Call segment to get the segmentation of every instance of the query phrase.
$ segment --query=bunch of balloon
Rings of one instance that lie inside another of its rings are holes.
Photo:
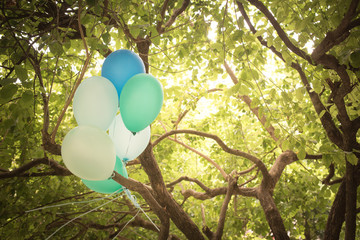
[[[163,101],[163,93],[161,83],[154,77],[145,73],[145,67],[140,57],[130,50],[117,50],[110,54],[103,63],[101,76],[94,76],[84,80],[76,90],[73,101],[73,110],[75,119],[79,126],[69,131],[63,141],[61,151],[63,160],[67,168],[75,175],[81,178],[84,184],[89,188],[100,193],[108,193],[121,192],[124,188],[112,179],[113,172],[115,171],[123,176],[129,178],[125,167],[127,162],[136,158],[143,152],[150,140],[150,125],[160,112]]]

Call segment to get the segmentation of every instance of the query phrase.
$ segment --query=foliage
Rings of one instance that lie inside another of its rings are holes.
[[[0,199],[0,239],[45,239],[74,217],[79,217],[55,233],[53,239],[112,239],[118,234],[127,239],[197,239],[259,239],[333,239],[340,238],[353,239],[360,234],[358,226],[360,170],[360,79],[359,60],[360,14],[359,0],[348,0],[340,2],[327,0],[307,1],[252,0],[226,1],[190,0],[118,1],[113,0],[91,1],[62,0],[30,1],[19,0],[1,2],[0,53],[1,68],[0,111],[0,181],[2,192]],[[138,211],[125,197],[107,196],[92,192],[65,168],[60,153],[60,147],[65,134],[76,126],[70,101],[77,86],[85,78],[100,74],[101,65],[108,54],[122,48],[134,50],[142,59],[149,73],[158,78],[164,87],[164,104],[160,114],[151,127],[151,143],[142,155],[127,166],[129,179],[114,177],[118,182],[132,191],[143,208],[161,229],[160,234],[144,215],[140,214],[121,230]],[[28,212],[36,208],[79,201],[71,204]],[[80,215],[110,200],[114,200],[86,215]]]

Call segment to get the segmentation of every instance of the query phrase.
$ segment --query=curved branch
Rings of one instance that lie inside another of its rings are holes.
[[[226,193],[225,198],[222,205],[219,216],[218,224],[217,229],[213,236],[213,239],[221,239],[221,238],[223,234],[224,226],[225,222],[226,214],[228,207],[230,201],[236,187],[236,185],[237,179],[231,177],[229,180],[229,184]]]
[[[278,34],[280,38],[291,51],[296,54],[300,57],[306,60],[310,63],[312,63],[312,60],[310,56],[305,52],[294,45],[288,37],[287,35],[273,15],[267,8],[263,3],[257,0],[248,0],[248,1],[264,14],[266,17],[270,22],[275,29]]]
[[[158,32],[159,34],[164,32],[166,28],[170,27],[175,21],[178,16],[185,11],[189,4],[190,4],[190,0],[184,0],[181,7],[177,9],[175,9],[173,13],[170,17],[168,21],[165,23],[164,27],[158,26],[157,27]],[[165,4],[165,2],[163,6],[164,8]],[[163,8],[162,11],[164,10]]]
[[[193,152],[204,158],[206,160],[216,168],[217,168],[227,182],[228,176],[228,174],[221,168],[219,164],[218,164],[213,160],[209,157],[205,155],[197,150],[178,140],[173,138],[168,137],[168,139],[177,143],[183,146]]]
[[[298,160],[297,156],[293,151],[289,151],[289,150],[280,154],[276,159],[273,165],[269,171],[270,176],[271,174],[272,180],[272,181],[268,183],[265,183],[265,180],[263,180],[263,183],[270,187],[270,190],[274,189],[276,184],[280,178],[282,173],[286,166],[292,163],[293,162]],[[267,184],[272,184],[270,185]]]
[[[114,172],[115,176],[114,174],[113,180],[117,182],[123,186],[133,191],[135,191],[139,193],[149,205],[151,208],[159,218],[161,222],[160,231],[160,236],[164,239],[168,238],[169,232],[169,223],[170,225],[168,212],[164,209],[154,197],[153,195],[154,193],[153,189],[152,189],[144,184],[133,179],[128,179],[119,174],[115,171]]]
[[[173,130],[168,132],[164,134],[154,141],[153,146],[157,145],[159,142],[168,137],[175,134],[180,134],[180,133],[197,135],[203,137],[210,138],[216,141],[221,148],[226,152],[231,154],[245,158],[253,162],[259,168],[262,173],[264,178],[271,178],[267,169],[265,165],[261,160],[256,157],[252,155],[236,149],[233,149],[229,147],[216,135],[211,134],[193,130],[189,130],[183,129],[185,130]]]
[[[15,177],[30,177],[43,176],[52,175],[65,176],[72,175],[72,174],[69,170],[62,166],[57,162],[55,160],[44,157],[45,158],[40,158],[34,159],[31,161],[23,165],[22,166],[11,171],[1,172],[0,175],[0,179],[10,178]],[[24,173],[28,170],[41,164],[42,164],[49,165],[54,171],[50,172],[30,173]]]
[[[326,109],[320,99],[319,95],[312,89],[304,72],[301,67],[298,63],[292,62],[291,67],[296,70],[299,74],[302,82],[306,89],[309,95],[316,112],[319,116],[324,110],[325,112],[320,119],[323,126],[330,140],[334,143],[341,148],[343,147],[343,137],[341,133],[335,124],[330,113]],[[238,7],[246,22],[250,29],[254,34],[257,32],[255,28],[251,22],[242,4],[238,0],[237,2]],[[331,65],[331,68],[343,73],[344,71],[338,69],[337,61],[334,56],[329,55],[326,59],[321,62],[328,67]],[[273,46],[269,47],[266,42],[261,36],[257,36],[258,39],[262,45],[268,48],[278,56],[281,60],[285,62],[285,61],[281,53],[274,48]],[[323,61],[330,61],[326,65]]]
[[[350,34],[349,30],[359,25],[360,24],[359,19],[357,19],[352,22],[351,21],[356,15],[356,10],[359,3],[359,0],[352,0],[347,11],[338,27],[334,30],[327,33],[325,37],[321,42],[313,51],[311,55],[312,58],[316,61],[320,59],[327,52],[333,47],[344,41]]]
[[[252,107],[251,102],[252,104],[252,101],[249,96],[245,95],[238,96],[238,97],[245,102],[253,113],[258,119],[263,126],[275,142],[276,142],[279,140],[276,136],[275,133],[275,129],[270,123],[269,126],[266,126],[268,121],[264,115],[260,117],[259,112],[259,108],[257,107]],[[234,84],[238,84],[238,80],[236,76],[225,60],[224,62],[224,66],[227,72],[231,78]]]
[[[81,24],[80,18],[82,9],[81,6],[81,1],[79,2],[78,17],[78,25],[81,37],[86,53],[86,57],[85,62],[81,71],[80,75],[75,84],[73,89],[64,106],[57,121],[53,131],[52,131],[50,139],[51,143],[55,143],[55,139],[57,131],[68,108],[73,98],[78,86],[79,86],[84,76],[91,58],[91,55],[89,54],[87,45],[83,31]]]
[[[157,28],[158,33],[162,32],[163,30],[162,26],[165,14],[165,12],[169,2],[169,0],[165,0],[161,8],[160,14],[161,18],[161,19],[157,24],[156,28]]]
[[[160,169],[154,157],[151,143],[150,143],[139,158],[140,162],[149,178],[152,187],[154,191],[154,195],[157,201],[164,207],[166,207],[166,210],[174,223],[185,235],[185,236],[190,239],[198,240],[205,239],[198,227],[184,210],[175,200],[166,188]]]

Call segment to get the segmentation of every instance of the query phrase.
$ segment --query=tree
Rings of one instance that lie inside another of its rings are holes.
[[[255,238],[278,239],[354,239],[359,235],[359,199],[357,189],[360,183],[360,112],[359,63],[360,9],[358,0],[334,1],[263,1],[255,0],[221,1],[159,0],[151,1],[21,1],[8,0],[1,3],[0,53],[1,65],[1,121],[1,239],[43,239],[54,233],[53,238],[78,239],[101,239],[117,237],[121,239],[185,239],[251,239]],[[71,103],[76,88],[84,78],[99,74],[104,57],[119,48],[131,49],[140,55],[148,72],[160,79],[164,87],[165,101],[161,113],[151,127],[152,140],[140,157],[128,164],[129,180],[116,173],[113,179],[134,193],[142,207],[158,227],[160,231],[124,197],[105,196],[90,191],[63,166],[60,152],[62,139],[76,124],[72,114]],[[56,209],[48,207],[60,203]]]

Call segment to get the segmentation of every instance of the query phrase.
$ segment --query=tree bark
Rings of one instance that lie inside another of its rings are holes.
[[[261,185],[259,188],[258,194],[258,198],[265,214],[267,221],[276,240],[288,240],[290,239],[285,228],[283,221],[277,208],[273,198],[270,192]]]
[[[152,150],[152,145],[150,142],[148,146],[144,151],[139,158],[140,162],[149,178],[152,188],[154,191],[156,200],[165,208],[174,224],[183,232],[188,239],[200,240],[205,239],[200,230],[178,203],[174,200],[172,196],[167,190],[160,170],[158,165],[155,160]]]
[[[346,178],[345,176],[346,182],[346,209],[345,220],[346,224],[345,229],[345,240],[353,240],[355,239],[356,231],[356,211],[357,189],[357,185],[355,181],[355,165],[353,165],[347,161],[346,162]]]
[[[346,189],[346,180],[344,179],[339,188],[336,195],[329,214],[328,217],[326,227],[325,229],[324,240],[335,240],[339,239],[339,237],[341,230],[342,225],[345,219]]]

